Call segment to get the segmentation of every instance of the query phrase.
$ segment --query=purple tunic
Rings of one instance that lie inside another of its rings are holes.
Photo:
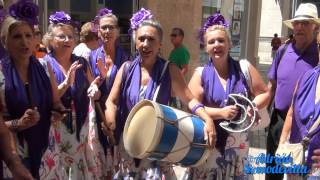
[[[307,132],[314,123],[319,117],[320,113],[320,100],[315,105],[316,90],[317,86],[320,86],[320,84],[317,84],[320,71],[320,66],[313,69],[306,72],[301,78],[299,82],[296,94],[294,97],[294,102],[293,109],[294,107],[294,112],[290,137],[290,143],[299,143],[307,134]],[[313,150],[320,148],[320,126],[319,126],[309,135],[310,139],[310,144],[308,148],[307,164],[310,169],[312,162],[311,157],[313,153]]]
[[[101,98],[99,99],[100,105],[104,111],[105,109],[105,103],[111,90],[113,84],[118,70],[125,61],[129,60],[129,56],[127,55],[123,49],[118,46],[117,45],[116,50],[115,61],[110,74],[109,80],[108,82],[104,81],[102,85],[99,88],[101,92]],[[102,60],[103,65],[105,62],[104,50],[103,46],[100,46],[99,48],[91,52],[89,59],[90,64],[94,77],[96,77],[100,75],[100,73],[96,65],[99,56]],[[102,118],[97,113],[97,125],[98,129],[99,139],[104,148],[107,146],[107,139],[106,137],[101,130],[101,126]]]
[[[244,95],[248,95],[249,89],[244,76],[241,70],[239,62],[235,61],[230,56],[228,60],[229,71],[228,80],[227,78],[226,92],[224,89],[214,68],[214,65],[211,59],[207,63],[204,68],[201,77],[201,82],[204,92],[203,91],[204,97],[202,103],[206,106],[217,108],[221,108],[227,106],[228,104],[227,100],[230,93],[240,93]],[[224,149],[228,135],[227,131],[223,129],[218,125],[221,121],[226,121],[222,119],[223,120],[216,120],[215,125],[217,133],[217,138],[216,147],[223,153]]]
[[[116,133],[118,137],[122,134],[123,126],[124,128],[125,121],[130,111],[135,104],[139,102],[139,95],[141,84],[141,65],[140,67],[141,61],[140,56],[137,56],[135,60],[128,66],[130,67],[125,67],[123,71],[123,78],[121,88],[122,89],[119,100],[120,105],[119,110],[117,116],[117,128]],[[169,69],[169,64],[162,78],[160,78],[161,74],[166,62],[167,61],[157,56],[157,59],[153,67],[152,71],[151,78],[148,83],[145,95],[144,94],[144,99],[152,100],[157,86],[161,84],[158,95],[156,99],[156,102],[167,105],[171,97],[171,79]]]
[[[30,86],[31,90],[32,98],[32,104],[37,107],[40,114],[40,121],[34,126],[22,131],[17,132],[18,138],[21,145],[22,140],[25,139],[28,145],[28,150],[30,158],[30,166],[31,172],[34,177],[39,177],[38,173],[43,152],[46,150],[48,143],[48,136],[50,124],[51,111],[52,107],[52,89],[50,81],[45,69],[39,61],[34,56],[30,56],[30,63],[28,69],[28,82]],[[5,79],[5,101],[8,111],[9,115],[11,119],[21,118],[26,110],[30,107],[24,85],[20,78],[16,68],[10,58],[7,57],[1,60],[2,65],[2,69]]]
[[[275,56],[275,57],[268,74],[268,78],[271,80],[275,80],[277,84],[275,95],[275,108],[281,111],[286,112],[290,107],[295,85],[298,78],[308,70],[312,69],[317,65],[319,60],[318,55],[317,45],[314,40],[307,49],[302,54],[294,47],[292,43],[289,44],[284,55],[279,63],[281,52],[284,47],[284,45],[280,47],[278,51]],[[279,64],[279,67],[276,65]]]
[[[65,93],[61,98],[61,100],[64,106],[71,109],[71,104],[73,100],[75,108],[76,114],[76,133],[78,141],[79,139],[79,134],[82,126],[86,118],[88,113],[89,99],[87,95],[87,90],[89,86],[89,82],[87,78],[86,73],[88,66],[87,62],[84,58],[73,55],[72,54],[71,59],[72,63],[78,60],[82,67],[76,71],[75,80],[74,84],[70,87],[69,87]],[[58,84],[62,83],[64,81],[65,77],[60,67],[58,62],[52,54],[47,54],[43,59],[47,61],[51,65],[56,79]],[[73,131],[72,126],[72,116],[70,112],[68,119],[67,117],[66,124],[68,128],[70,128],[71,132]]]

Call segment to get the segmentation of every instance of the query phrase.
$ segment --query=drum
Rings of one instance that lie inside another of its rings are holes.
[[[129,114],[124,127],[123,138],[125,149],[130,156],[141,159],[146,158],[174,163],[183,166],[197,166],[203,163],[207,158],[210,151],[207,146],[204,136],[204,121],[198,117],[188,113],[148,100],[143,100],[134,106],[134,107]]]

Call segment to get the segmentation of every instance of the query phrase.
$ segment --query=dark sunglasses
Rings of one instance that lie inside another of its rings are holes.
[[[177,34],[172,34],[169,36],[173,37],[177,37],[179,35]]]

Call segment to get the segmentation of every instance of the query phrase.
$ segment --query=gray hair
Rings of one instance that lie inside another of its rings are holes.
[[[52,41],[54,37],[53,30],[58,27],[68,27],[73,33],[73,35],[77,34],[76,33],[74,27],[71,25],[69,24],[60,23],[56,24],[51,24],[48,26],[48,30],[47,31],[43,37],[42,42],[43,40],[44,45],[48,48],[48,50],[52,52],[53,49],[52,48],[50,44],[50,41]],[[79,39],[75,39],[75,42],[79,41],[77,40]],[[73,37],[77,38],[77,36],[75,36]]]
[[[161,26],[159,22],[155,20],[149,19],[148,20],[144,20],[141,24],[140,23],[137,29],[137,31],[142,27],[146,26],[150,26],[155,28],[156,29],[158,33],[160,38],[160,42],[162,42],[163,36],[163,31]]]
[[[4,47],[7,48],[6,46],[8,37],[12,30],[19,25],[28,25],[31,29],[34,34],[34,28],[28,23],[24,21],[17,20],[14,18],[10,16],[7,16],[3,22],[1,26],[1,42]]]
[[[99,23],[100,25],[100,20],[104,18],[112,18],[116,23],[118,26],[118,19],[114,14],[110,13],[106,14],[100,17],[99,19]]]

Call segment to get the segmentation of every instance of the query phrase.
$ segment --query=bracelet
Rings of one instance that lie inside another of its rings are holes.
[[[257,111],[258,111],[258,109],[256,103],[252,101],[252,105],[254,106],[254,110]]]
[[[200,103],[199,103],[194,106],[193,107],[191,110],[192,114],[196,114],[194,113],[198,110],[196,109],[203,108],[204,108],[204,105]]]
[[[11,120],[11,128],[15,130],[18,128],[18,119],[15,119]]]

